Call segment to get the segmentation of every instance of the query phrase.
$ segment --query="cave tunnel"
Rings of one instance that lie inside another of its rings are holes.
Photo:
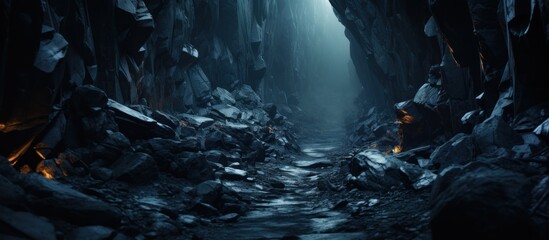
[[[182,0],[0,0],[0,239],[223,239],[342,239],[549,239],[549,99],[547,84],[549,76],[549,2],[545,0],[520,1],[512,0]]]

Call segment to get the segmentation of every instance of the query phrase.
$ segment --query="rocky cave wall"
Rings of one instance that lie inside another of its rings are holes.
[[[300,72],[306,55],[305,45],[313,38],[311,32],[305,40],[298,32],[310,29],[310,22],[315,13],[307,10],[311,3],[307,1],[271,0],[190,1],[182,0],[158,1],[139,0],[95,1],[33,1],[26,3],[15,1],[2,1],[1,70],[2,86],[0,100],[4,130],[28,128],[46,122],[52,106],[63,102],[75,87],[85,84],[92,84],[104,90],[110,98],[125,104],[142,104],[158,109],[181,112],[207,105],[211,98],[211,91],[217,86],[231,91],[243,84],[249,85],[269,100],[287,103],[287,92],[295,92],[294,79],[305,76],[306,72]],[[265,84],[261,83],[267,71],[268,77]]]
[[[346,28],[346,34],[351,43],[351,54],[364,89],[361,99],[363,112],[376,105],[384,109],[394,108],[401,124],[401,136],[408,137],[408,141],[400,139],[410,147],[427,143],[441,136],[450,137],[459,132],[470,132],[474,125],[490,117],[503,117],[505,121],[517,124],[527,115],[533,116],[538,124],[545,116],[542,105],[547,102],[542,89],[543,79],[549,75],[546,70],[547,61],[531,60],[542,59],[547,53],[547,1],[520,2],[516,1],[480,0],[459,1],[441,0],[424,1],[330,0],[340,21]],[[363,116],[359,122],[368,117]]]

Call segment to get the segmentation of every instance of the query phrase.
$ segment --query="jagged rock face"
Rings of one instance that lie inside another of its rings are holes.
[[[351,54],[359,77],[366,92],[365,96],[371,105],[389,106],[393,103],[413,97],[415,90],[419,88],[424,81],[430,65],[438,61],[435,54],[436,40],[433,45],[423,32],[423,28],[430,15],[426,1],[378,1],[372,0],[362,1],[330,0],[341,23],[346,26],[346,34],[351,43]]]

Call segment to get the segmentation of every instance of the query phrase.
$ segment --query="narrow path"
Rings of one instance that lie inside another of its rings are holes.
[[[313,138],[304,139],[301,145],[303,153],[285,165],[278,163],[261,165],[257,168],[274,182],[283,183],[285,188],[272,188],[266,189],[257,183],[253,188],[241,186],[239,182],[224,182],[225,185],[250,196],[253,200],[250,211],[236,223],[225,225],[209,234],[208,239],[268,239],[280,239],[284,237],[288,239],[365,239],[365,233],[336,233],[332,232],[338,225],[343,224],[351,217],[347,214],[333,209],[331,203],[326,199],[319,196],[317,181],[324,174],[334,170],[334,163],[329,158],[329,154],[342,146],[340,135],[345,131],[338,129],[334,129],[329,132],[325,132]]]

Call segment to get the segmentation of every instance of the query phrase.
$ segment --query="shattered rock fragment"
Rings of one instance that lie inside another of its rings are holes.
[[[474,144],[473,137],[460,133],[455,136],[449,140],[445,143],[436,148],[433,152],[430,157],[435,165],[440,167],[440,169],[443,169],[450,165],[455,164],[465,164],[473,160],[474,154]]]
[[[190,152],[184,152],[179,154],[176,158],[172,160],[170,167],[170,171],[177,177],[185,178],[191,181],[196,183],[214,179],[214,176],[212,168],[205,159],[203,154]]]
[[[46,216],[59,217],[76,223],[87,224],[97,224],[109,226],[115,226],[119,224],[121,217],[119,212],[112,207],[101,201],[77,191],[66,185],[45,178],[36,174],[27,174],[21,183],[23,189],[34,196],[30,204],[35,211]]]
[[[244,180],[248,177],[248,173],[246,171],[230,167],[225,167],[224,170],[223,174],[221,176],[223,179],[239,181],[240,180]]]
[[[478,148],[483,149],[492,146],[504,147],[509,149],[516,145],[519,145],[523,143],[522,138],[506,123],[499,117],[491,117],[476,126],[473,131],[473,135],[476,143],[478,144]]]
[[[116,119],[122,133],[128,137],[132,138],[143,139],[147,139],[156,137],[173,138],[175,134],[174,130],[168,126],[165,125],[158,122],[153,119],[142,114],[113,100],[109,99],[108,103],[108,107],[115,112]]]
[[[30,239],[39,240],[55,240],[56,238],[55,228],[51,222],[44,218],[40,217],[28,212],[22,212],[14,211],[6,207],[0,206],[0,222],[4,225],[6,225],[12,228],[19,234],[15,236],[0,230],[0,237],[3,239],[20,239],[17,237],[22,237]]]
[[[114,178],[133,183],[141,184],[148,183],[158,178],[158,169],[156,163],[153,158],[149,155],[145,153],[134,153],[128,152],[115,162],[111,166]]]

